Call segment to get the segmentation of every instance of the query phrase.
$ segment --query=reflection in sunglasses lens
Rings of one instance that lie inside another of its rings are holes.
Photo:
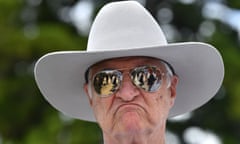
[[[131,76],[133,82],[137,87],[141,88],[146,91],[150,92],[154,92],[154,91],[158,90],[161,84],[161,75],[160,71],[156,68],[155,67],[143,66],[145,67],[136,68],[132,71]]]
[[[119,88],[121,81],[121,77],[119,73],[120,72],[115,71],[111,72],[112,71],[103,71],[97,74],[96,75],[93,82],[94,87],[96,92],[101,95],[103,96],[107,96],[112,94]]]

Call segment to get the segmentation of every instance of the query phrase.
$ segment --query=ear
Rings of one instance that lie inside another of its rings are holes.
[[[171,82],[170,90],[171,102],[170,101],[171,108],[174,104],[174,102],[176,98],[177,90],[176,92],[177,86],[179,79],[175,74],[173,77],[172,75]]]
[[[90,105],[92,106],[92,95],[88,92],[90,91],[89,88],[88,84],[86,82],[84,85],[84,90],[86,94],[88,97]]]

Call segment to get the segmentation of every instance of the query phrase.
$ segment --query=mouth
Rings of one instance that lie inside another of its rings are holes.
[[[142,110],[145,111],[145,110],[141,105],[133,103],[128,103],[126,104],[122,104],[118,106],[114,114],[115,116],[116,113],[123,112],[130,112]]]

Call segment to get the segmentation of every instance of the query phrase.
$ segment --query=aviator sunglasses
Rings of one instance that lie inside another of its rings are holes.
[[[162,83],[164,75],[164,74],[158,67],[154,66],[139,66],[141,67],[136,67],[132,69],[127,69],[130,72],[128,72],[132,82],[135,86],[147,92],[153,92],[157,91],[160,87]],[[118,91],[121,86],[123,78],[123,73],[120,71],[127,70],[125,69],[115,69],[113,70],[103,70],[96,73],[93,77],[92,81],[93,87],[96,93],[102,97],[106,97],[111,95]]]

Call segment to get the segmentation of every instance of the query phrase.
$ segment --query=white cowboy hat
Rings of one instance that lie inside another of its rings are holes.
[[[172,65],[180,79],[177,89],[177,94],[175,104],[170,112],[169,117],[176,116],[193,110],[199,107],[211,99],[217,92],[221,86],[224,75],[224,67],[221,55],[214,47],[208,44],[196,42],[189,42],[168,44],[162,31],[157,23],[147,10],[138,3],[133,1],[125,1],[123,2],[116,2],[108,4],[102,8],[96,17],[91,29],[87,47],[87,51],[64,51],[49,53],[39,59],[36,64],[34,73],[37,84],[42,94],[51,105],[66,115],[78,119],[90,121],[96,121],[89,104],[88,98],[83,89],[85,81],[84,74],[88,67],[97,62],[106,59],[127,56],[149,56],[165,60]]]

